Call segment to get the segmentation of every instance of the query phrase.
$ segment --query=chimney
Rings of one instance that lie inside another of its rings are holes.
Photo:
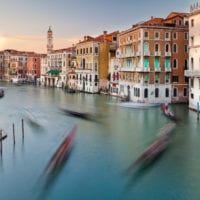
[[[155,17],[151,16],[151,20],[152,19]]]

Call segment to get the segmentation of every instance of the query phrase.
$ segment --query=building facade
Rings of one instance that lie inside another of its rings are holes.
[[[104,30],[103,34],[97,37],[85,36],[83,41],[80,41],[76,46],[76,53],[77,61],[76,74],[77,86],[77,90],[90,93],[97,93],[102,90],[102,91],[106,91],[108,88],[108,78],[109,58],[110,52],[112,49],[117,47],[117,38],[118,32],[114,32],[109,34],[105,31]]]
[[[50,27],[49,28],[47,32],[47,55],[42,58],[41,67],[42,74],[41,75],[41,84],[45,86],[54,87],[62,87],[62,88],[67,86],[67,73],[70,71],[72,63],[72,58],[74,57],[75,53],[75,47],[71,47],[63,49],[53,50],[53,33]]]
[[[185,75],[190,78],[189,79],[189,108],[192,109],[197,110],[197,106],[200,102],[200,36],[199,32],[200,28],[200,7],[198,4],[191,6],[190,13],[188,17],[189,25],[189,69],[185,71]]]
[[[42,56],[43,55],[39,54],[33,52],[29,52],[27,55],[27,77],[28,81],[37,83],[36,82],[37,79],[40,78],[41,74],[41,58]]]
[[[125,96],[132,101],[137,102],[159,103],[164,102],[172,102],[176,103],[181,102],[187,102],[188,95],[187,92],[188,84],[184,76],[184,62],[187,63],[188,55],[188,41],[185,37],[188,33],[188,27],[185,23],[185,17],[188,15],[184,13],[171,13],[166,19],[153,17],[149,20],[132,26],[132,28],[122,32],[119,36],[119,52],[117,56],[120,60],[120,71],[119,94],[121,96]]]

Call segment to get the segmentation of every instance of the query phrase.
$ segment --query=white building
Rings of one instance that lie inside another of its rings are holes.
[[[192,109],[196,110],[197,109],[197,105],[200,101],[200,7],[197,2],[197,4],[193,6],[191,6],[189,18],[189,66],[189,70],[185,70],[185,76],[189,77],[189,108]]]
[[[63,49],[53,50],[53,34],[51,29],[50,27],[47,33],[47,56],[43,58],[42,57],[41,66],[41,84],[46,86],[55,87],[65,87],[67,84],[67,74],[70,70],[72,62],[71,61],[75,53],[75,48],[71,47]]]

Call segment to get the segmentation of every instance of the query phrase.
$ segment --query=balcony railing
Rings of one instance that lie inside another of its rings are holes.
[[[136,68],[134,67],[123,67],[119,69],[121,70],[119,71],[132,72],[136,70]]]
[[[161,67],[154,67],[155,72],[160,72],[161,71]]]
[[[200,77],[200,70],[185,70],[185,74],[184,72],[185,76],[190,77]]]
[[[159,51],[155,51],[155,56],[161,56],[161,52]]]
[[[165,52],[165,56],[167,57],[171,57],[171,52]]]
[[[144,56],[150,56],[150,51],[144,51]]]
[[[141,52],[139,50],[137,53],[136,51],[136,56],[141,56]]]
[[[135,68],[135,71],[140,72],[149,72],[150,70],[150,68],[148,67],[139,67]]]
[[[165,67],[165,71],[167,72],[171,72],[171,67]]]

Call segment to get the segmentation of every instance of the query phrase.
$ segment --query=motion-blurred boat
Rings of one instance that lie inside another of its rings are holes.
[[[95,116],[89,113],[85,112],[80,112],[72,110],[66,109],[61,108],[62,111],[67,114],[75,117],[86,119],[90,120],[94,120]]]
[[[4,96],[4,90],[2,89],[0,89],[0,98]]]
[[[174,123],[170,123],[168,124],[162,128],[158,134],[158,139],[154,142],[145,150],[144,151],[129,167],[127,170],[127,172],[135,168],[140,168],[144,167],[148,165],[153,161],[166,150],[171,140],[170,132],[175,128],[176,124]]]
[[[45,173],[49,174],[50,175],[56,171],[56,170],[60,168],[62,164],[65,160],[66,157],[69,152],[73,142],[73,140],[76,134],[77,127],[75,125],[71,130],[69,134],[65,137],[63,141],[59,146],[56,151],[53,155],[48,164],[46,168]]]

